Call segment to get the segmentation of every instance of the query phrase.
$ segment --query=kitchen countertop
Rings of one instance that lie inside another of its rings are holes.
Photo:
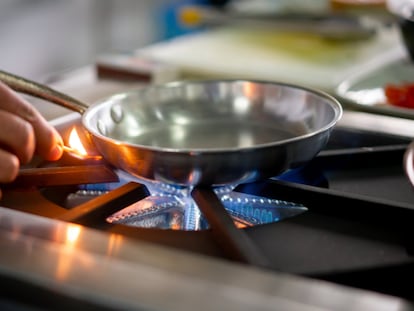
[[[395,25],[379,27],[377,33],[371,38],[365,40],[333,41],[306,34],[279,32],[268,30],[248,29],[225,27],[179,37],[143,48],[135,51],[139,55],[177,66],[182,72],[183,76],[190,78],[241,78],[273,80],[293,83],[316,88],[331,92],[335,89],[338,84],[355,72],[369,70],[390,62],[400,57],[406,53],[401,41],[399,32]]]

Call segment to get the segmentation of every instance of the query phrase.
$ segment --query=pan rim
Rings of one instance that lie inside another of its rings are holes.
[[[192,79],[190,80],[182,80],[169,82],[161,84],[155,84],[141,87],[117,93],[104,97],[90,105],[86,111],[82,115],[82,124],[90,134],[110,144],[122,145],[127,147],[138,148],[149,151],[162,153],[181,154],[193,154],[236,153],[254,151],[261,149],[265,149],[296,142],[307,139],[325,132],[331,130],[342,117],[343,113],[343,108],[338,99],[329,93],[322,90],[298,84],[280,81],[252,79]],[[208,83],[244,83],[267,84],[277,85],[304,91],[325,99],[333,111],[334,115],[332,119],[329,123],[317,130],[301,135],[285,139],[278,140],[273,142],[263,143],[245,147],[228,147],[206,148],[177,148],[154,146],[133,143],[114,138],[109,137],[102,134],[94,127],[90,125],[89,119],[93,116],[96,109],[116,96],[134,94],[141,92],[146,89],[162,89],[176,87],[185,84],[206,84]]]

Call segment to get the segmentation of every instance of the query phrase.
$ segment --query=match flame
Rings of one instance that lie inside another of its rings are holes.
[[[74,157],[85,160],[86,159],[95,161],[100,160],[103,158],[99,155],[92,155],[88,154],[88,153],[82,142],[80,137],[75,127],[70,131],[68,142],[69,146],[63,146],[63,149]]]
[[[73,152],[75,152],[81,156],[87,156],[88,154],[85,148],[82,143],[76,128],[73,128],[70,133],[68,142],[70,147],[71,147]]]

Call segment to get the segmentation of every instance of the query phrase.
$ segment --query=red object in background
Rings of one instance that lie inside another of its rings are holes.
[[[394,84],[390,84],[386,85],[384,89],[387,100],[389,104],[396,106],[408,108],[414,108],[414,83],[407,83],[398,85]]]

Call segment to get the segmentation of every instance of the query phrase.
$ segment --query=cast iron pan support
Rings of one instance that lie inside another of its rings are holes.
[[[210,188],[195,187],[191,194],[198,207],[206,218],[210,226],[213,235],[216,241],[230,259],[246,263],[258,267],[268,269],[272,269],[271,264],[261,251],[253,242],[244,230],[238,229],[235,225],[233,220],[226,210],[214,191]]]

